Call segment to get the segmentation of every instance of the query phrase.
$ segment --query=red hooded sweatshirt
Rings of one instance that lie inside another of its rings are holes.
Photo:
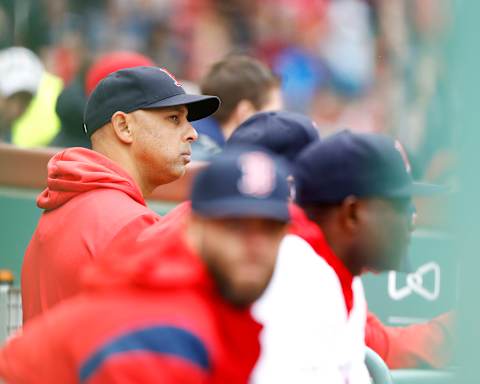
[[[79,271],[97,257],[120,229],[133,220],[142,228],[159,220],[159,216],[148,208],[138,187],[130,176],[118,165],[99,153],[83,148],[70,148],[56,154],[48,163],[48,176],[47,187],[37,198],[37,206],[44,210],[24,256],[22,271],[22,294],[24,322],[43,312],[60,301],[71,296],[79,291]],[[141,216],[144,220],[135,220]]]
[[[183,240],[184,224],[166,227],[160,222],[139,233],[137,224],[132,220],[118,235],[100,258],[85,270],[86,287],[82,293],[73,298],[64,301],[53,309],[34,319],[25,326],[22,333],[12,338],[0,352],[0,377],[11,383],[119,383],[202,383],[235,384],[246,383],[259,354],[258,336],[261,328],[251,317],[249,308],[239,309],[232,306],[221,297],[200,258]],[[128,258],[117,257],[128,253]]]

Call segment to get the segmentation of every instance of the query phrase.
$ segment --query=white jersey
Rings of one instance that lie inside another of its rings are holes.
[[[263,295],[253,308],[254,317],[265,326],[261,335],[261,355],[252,376],[252,383],[257,384],[286,383],[308,383],[351,384],[370,383],[369,375],[364,362],[365,354],[364,336],[367,310],[361,279],[355,276],[352,283],[353,297],[353,306],[348,314],[339,276],[335,271],[324,259],[320,257],[308,243],[296,235],[287,235],[281,244],[274,274],[271,283]]]

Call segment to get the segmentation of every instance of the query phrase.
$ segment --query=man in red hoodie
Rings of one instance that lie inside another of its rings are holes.
[[[149,195],[158,185],[169,183],[183,175],[191,153],[191,143],[198,137],[190,122],[210,115],[218,108],[219,99],[215,97],[194,95],[187,95],[181,86],[169,72],[161,68],[140,66],[113,72],[99,83],[88,100],[84,117],[84,129],[92,144],[92,150],[80,148],[71,148],[57,154],[49,161],[47,187],[37,199],[37,205],[44,211],[24,256],[22,271],[22,295],[24,322],[43,312],[63,299],[71,296],[79,291],[79,271],[102,253],[104,247],[128,222],[135,221],[141,228],[159,219],[157,215],[146,207],[144,197]]]
[[[197,177],[192,191],[192,213],[171,225],[159,222],[140,232],[134,220],[124,227],[105,250],[105,255],[99,258],[86,269],[84,278],[87,286],[83,292],[28,323],[20,334],[14,336],[0,352],[0,377],[11,383],[203,383],[234,384],[247,383],[259,353],[258,335],[261,328],[250,315],[249,305],[262,294],[272,275],[279,245],[285,233],[288,219],[288,186],[280,163],[263,151],[243,149],[230,151],[221,156]]]

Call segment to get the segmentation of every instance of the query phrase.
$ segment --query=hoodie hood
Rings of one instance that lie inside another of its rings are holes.
[[[55,209],[61,206],[76,196],[89,191],[97,189],[115,189],[123,192],[142,205],[146,205],[145,201],[139,188],[134,181],[125,170],[111,160],[97,152],[83,148],[68,148],[52,157],[48,164],[47,188],[37,197],[37,206],[42,209],[47,210]]]

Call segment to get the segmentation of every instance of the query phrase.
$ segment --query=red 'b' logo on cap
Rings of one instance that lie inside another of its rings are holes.
[[[163,68],[159,68],[159,70],[160,70],[170,77],[174,82],[175,85],[179,87],[181,87],[181,85],[177,80],[172,73],[170,73],[167,69]]]
[[[241,155],[239,159],[239,164],[242,174],[241,178],[238,182],[238,188],[241,193],[247,195],[260,198],[269,196],[274,191],[276,179],[275,166],[272,160],[265,154],[261,152],[252,152]]]

